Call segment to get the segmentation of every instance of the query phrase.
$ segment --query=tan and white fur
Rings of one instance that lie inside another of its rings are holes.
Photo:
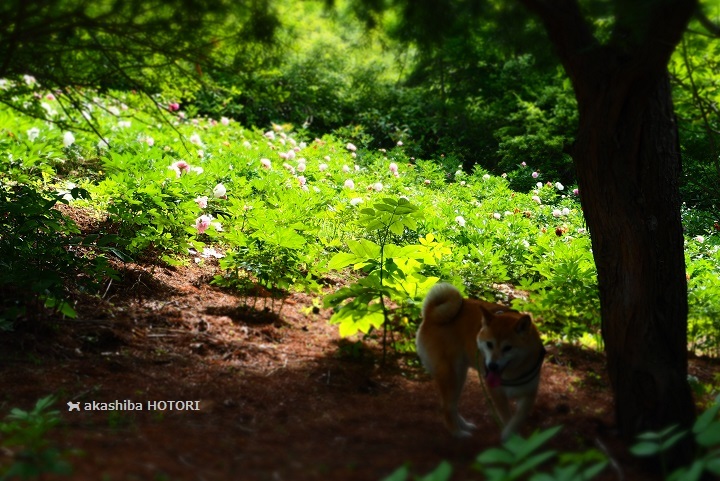
[[[453,434],[461,437],[470,436],[475,426],[462,418],[458,411],[458,404],[466,379],[469,366],[478,369],[481,362],[490,395],[503,425],[501,437],[504,442],[519,429],[534,405],[539,385],[540,370],[545,352],[538,332],[529,315],[520,313],[501,305],[478,300],[463,298],[457,288],[448,283],[438,283],[430,290],[423,303],[422,314],[423,319],[416,336],[417,351],[425,367],[434,378],[440,393],[444,422]],[[517,400],[517,405],[513,414],[509,400]]]

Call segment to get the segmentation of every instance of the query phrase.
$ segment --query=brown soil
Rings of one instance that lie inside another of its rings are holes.
[[[381,367],[378,343],[372,339],[361,345],[339,340],[336,328],[328,324],[329,311],[313,308],[313,298],[300,293],[288,296],[279,315],[262,309],[263,297],[255,308],[245,307],[247,299],[208,285],[217,267],[207,260],[201,265],[176,268],[127,264],[122,271],[123,281],[111,283],[103,298],[87,298],[77,306],[80,319],[59,321],[56,328],[0,334],[0,418],[13,407],[31,408],[37,399],[55,392],[63,421],[51,438],[61,448],[79,450],[69,458],[74,466],[73,480],[379,480],[407,462],[415,474],[425,474],[445,459],[453,463],[456,479],[480,479],[470,468],[478,452],[499,443],[499,430],[489,414],[477,376],[471,376],[462,401],[462,412],[480,427],[474,437],[461,440],[451,438],[441,425],[433,386],[413,356],[394,355]],[[607,469],[600,479],[645,479],[614,435],[610,395],[601,354],[568,346],[549,346],[538,401],[528,425],[536,429],[562,424],[566,427],[551,443],[553,449],[570,450],[601,449],[620,465]],[[67,401],[107,402],[126,399],[143,404],[144,411],[67,412]],[[200,411],[146,411],[147,401],[199,401]],[[713,363],[693,359],[691,372],[703,380],[712,380]],[[0,464],[7,463],[14,452],[7,449],[0,451]]]

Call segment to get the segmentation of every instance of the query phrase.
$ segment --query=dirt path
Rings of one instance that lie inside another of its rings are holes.
[[[124,268],[124,283],[113,283],[103,301],[89,299],[79,306],[80,320],[63,322],[60,331],[0,335],[0,385],[5,387],[0,398],[0,417],[12,407],[30,408],[38,398],[56,392],[63,424],[52,437],[61,447],[78,449],[82,454],[71,457],[75,480],[379,480],[407,462],[416,474],[426,473],[445,458],[455,465],[457,479],[480,479],[468,469],[477,453],[498,443],[498,429],[486,411],[477,377],[472,375],[462,403],[462,413],[479,425],[478,435],[464,441],[451,438],[441,426],[434,389],[413,357],[397,357],[381,369],[374,348],[353,350],[353,344],[339,341],[335,328],[327,324],[328,311],[313,312],[311,297],[294,293],[287,301],[280,316],[242,308],[242,299],[207,285],[215,268],[196,266],[175,269],[134,265]],[[559,424],[566,426],[551,446],[557,449],[605,448],[618,462],[628,462],[613,434],[609,395],[601,355],[568,347],[549,346],[538,403],[528,424],[544,428]],[[66,402],[110,402],[116,400],[142,403],[144,410],[67,412]],[[199,401],[199,411],[146,411],[147,401]],[[694,363],[696,376],[711,378],[708,365]],[[639,479],[634,466],[624,466],[626,479]],[[610,468],[602,479],[620,479]],[[0,453],[0,462],[7,461],[8,452]]]

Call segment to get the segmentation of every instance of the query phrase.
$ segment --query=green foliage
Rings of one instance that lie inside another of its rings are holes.
[[[534,255],[533,268],[535,276],[519,282],[518,288],[530,293],[527,300],[519,298],[514,300],[513,306],[519,310],[531,312],[542,320],[542,330],[545,335],[558,337],[564,340],[574,340],[579,338],[585,333],[598,333],[600,326],[600,309],[597,288],[597,275],[590,248],[589,237],[566,238],[558,242],[547,236],[538,238],[537,243],[531,250]]]
[[[75,223],[54,207],[58,202],[68,204],[67,198],[87,198],[88,194],[86,190],[75,187],[62,196],[44,194],[26,185],[0,184],[0,211],[5,213],[0,219],[0,227],[3,233],[0,237],[0,291],[7,293],[0,307],[4,321],[10,323],[20,316],[41,317],[42,307],[56,311],[64,316],[75,317],[76,313],[68,298],[67,286],[71,279],[79,286],[88,289],[96,288],[101,280],[115,275],[102,251],[117,252],[112,245],[117,239],[111,236],[90,235],[82,237]]]
[[[48,474],[69,475],[73,471],[70,464],[66,459],[68,454],[52,446],[47,438],[49,433],[60,423],[59,411],[50,409],[55,400],[52,395],[38,400],[34,408],[28,412],[15,407],[0,425],[0,432],[2,436],[2,446],[14,453],[14,462],[8,466],[0,466],[0,480],[21,479],[38,479],[40,475]]]
[[[153,123],[138,94],[115,92],[113,97],[94,95],[98,124],[110,133],[101,141],[77,132],[65,146],[67,133],[0,108],[0,115],[9,134],[0,140],[6,155],[2,165],[5,202],[12,205],[21,183],[36,192],[56,192],[73,207],[87,208],[104,221],[97,234],[84,239],[75,232],[57,236],[65,241],[46,246],[56,262],[83,259],[81,279],[102,279],[104,256],[130,254],[172,264],[218,258],[222,271],[213,282],[240,291],[253,306],[259,297],[273,304],[290,289],[318,290],[327,273],[353,267],[355,281],[327,297],[324,303],[337,309],[333,317],[344,336],[381,328],[397,350],[410,349],[423,295],[436,279],[454,282],[472,296],[509,303],[536,316],[547,339],[600,344],[597,284],[589,237],[585,229],[578,194],[529,162],[518,161],[513,175],[493,176],[484,168],[462,171],[458,157],[448,155],[422,160],[411,157],[408,138],[391,150],[349,146],[347,141],[366,137],[363,128],[343,130],[354,138],[329,135],[307,142],[305,130],[296,131],[290,124],[273,124],[267,131],[246,129],[230,119],[190,118],[183,107],[175,125]],[[684,223],[703,234],[687,239],[690,313],[689,318],[691,346],[699,353],[716,354],[720,264],[711,214],[688,208],[683,211]],[[36,244],[3,235],[0,244],[28,256]],[[48,193],[45,200],[20,200],[47,208],[51,220],[60,214],[48,204],[55,196]],[[0,218],[13,233],[24,223]],[[528,185],[528,192],[513,191],[512,184]],[[22,272],[20,266],[7,269],[12,277]],[[51,229],[43,234],[48,241],[59,231]],[[60,231],[72,228],[58,217]],[[64,273],[54,285],[66,287]],[[49,107],[58,110],[55,101],[46,100]]]
[[[717,416],[720,411],[720,397],[716,397],[714,404],[698,417],[690,431],[681,430],[676,426],[671,426],[659,432],[648,432],[638,436],[638,442],[630,450],[635,456],[646,457],[659,457],[666,481],[696,481],[702,479],[704,475],[720,476],[720,421]],[[668,473],[668,457],[672,448],[681,440],[691,434],[698,448],[694,461],[688,466],[678,468],[671,473]]]
[[[527,440],[515,435],[500,448],[491,448],[480,454],[476,460],[476,469],[481,472],[487,481],[510,481],[518,479],[528,479],[532,481],[547,481],[556,480],[573,481],[590,480],[604,470],[608,462],[602,454],[594,450],[590,450],[583,453],[573,454],[568,453],[558,456],[557,452],[553,450],[540,451],[547,443],[553,437],[560,431],[561,427],[556,427],[533,433]],[[554,461],[551,472],[538,470],[552,460]]]
[[[478,455],[474,467],[482,476],[484,481],[511,481],[518,480],[541,481],[588,481],[599,475],[608,465],[607,457],[595,450],[590,450],[580,453],[560,453],[546,447],[549,441],[562,429],[558,426],[534,433],[526,439],[516,435],[499,447],[488,449]],[[452,466],[444,460],[434,471],[425,476],[414,478],[421,481],[445,481],[451,478]],[[401,467],[382,481],[404,481],[409,479],[409,468]]]
[[[699,354],[710,354],[716,356],[720,355],[720,308],[716,301],[720,295],[720,279],[717,274],[720,267],[720,246],[711,242],[718,238],[714,236],[707,240],[702,237],[696,237],[686,242],[686,258],[688,285],[688,302],[689,306],[688,327],[688,337],[691,350]]]
[[[364,239],[359,241],[351,240],[347,242],[350,252],[337,253],[330,261],[328,267],[337,270],[350,266],[364,273],[364,277],[347,287],[342,288],[335,293],[325,297],[324,302],[325,307],[333,307],[336,311],[330,322],[339,325],[341,336],[349,336],[361,332],[367,334],[373,329],[383,327],[386,331],[390,313],[387,301],[395,302],[402,307],[417,301],[438,279],[421,274],[425,265],[434,265],[443,254],[431,236],[423,239],[421,244],[410,244],[402,247],[390,243],[392,237],[404,237],[406,230],[417,229],[418,208],[403,197],[396,199],[387,197],[360,211],[359,223],[375,241]]]

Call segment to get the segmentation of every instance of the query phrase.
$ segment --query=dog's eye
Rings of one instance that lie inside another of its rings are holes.
[[[493,348],[493,343],[491,342],[487,342],[486,344],[488,348],[492,350]]]
[[[503,352],[507,352],[511,350],[513,346],[507,345],[502,348],[502,349]]]

